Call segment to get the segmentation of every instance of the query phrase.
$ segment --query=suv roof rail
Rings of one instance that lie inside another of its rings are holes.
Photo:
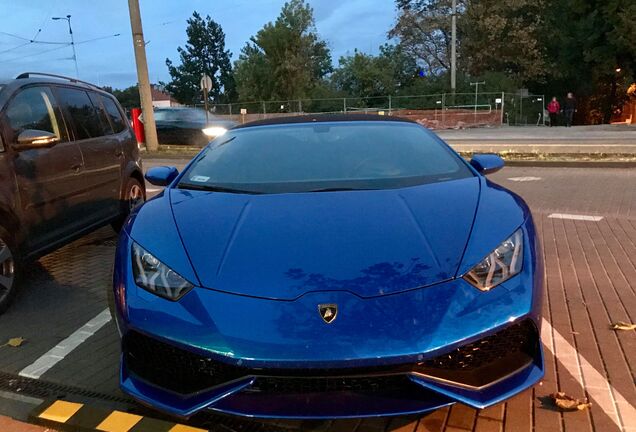
[[[47,73],[35,72],[24,72],[17,76],[16,79],[23,79],[28,78],[34,75],[37,76],[51,77],[66,80],[71,82],[84,84],[99,90],[104,90],[98,86],[91,83],[74,78],[61,75]]]

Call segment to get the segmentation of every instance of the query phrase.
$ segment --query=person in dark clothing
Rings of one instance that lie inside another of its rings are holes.
[[[571,127],[572,125],[574,114],[577,110],[577,102],[573,94],[574,93],[569,92],[564,102],[564,110],[566,127]]]
[[[553,97],[551,102],[548,104],[547,109],[549,114],[550,122],[550,127],[556,126],[557,124],[557,120],[558,112],[559,114],[561,108],[559,103],[556,97]]]

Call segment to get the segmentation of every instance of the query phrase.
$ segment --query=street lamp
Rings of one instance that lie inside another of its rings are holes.
[[[66,20],[68,24],[69,32],[71,40],[71,44],[73,52],[73,57],[75,68],[76,74],[76,78],[79,78],[79,74],[78,70],[77,59],[74,41],[74,38],[71,25],[71,16],[70,14],[65,17],[52,17],[52,20]]]

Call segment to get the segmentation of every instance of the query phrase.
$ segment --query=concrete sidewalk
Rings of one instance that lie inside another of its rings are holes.
[[[560,127],[536,127],[532,126],[522,127],[480,128],[455,130],[440,130],[435,132],[456,150],[462,152],[490,152],[564,154],[590,154],[594,153],[636,155],[636,126],[626,125],[600,125],[596,126],[575,126],[570,128]]]

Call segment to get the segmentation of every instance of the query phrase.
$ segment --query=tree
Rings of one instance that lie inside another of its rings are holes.
[[[636,78],[636,50],[633,45],[636,38],[636,3],[619,0],[548,0],[543,42],[552,61],[550,68],[550,82],[545,88],[555,94],[562,94],[567,91],[575,91],[582,103],[584,113],[588,113],[587,122],[598,123],[607,123],[616,109],[622,105],[628,87]]]
[[[172,80],[165,85],[166,90],[181,103],[191,104],[199,101],[201,97],[200,82],[202,74],[207,74],[212,80],[213,84],[209,96],[214,103],[227,103],[236,99],[236,88],[230,60],[231,56],[230,51],[225,49],[225,35],[220,25],[207,16],[204,20],[196,10],[187,21],[188,25],[186,31],[189,40],[184,48],[178,47],[181,64],[176,67],[170,59],[165,60]]]
[[[395,26],[389,33],[389,37],[398,39],[400,45],[405,52],[409,54],[421,64],[426,75],[437,75],[450,70],[451,44],[451,34],[452,0],[397,0],[396,3],[400,12]],[[457,0],[457,7],[458,13],[462,13],[465,8],[465,0]]]
[[[326,43],[320,39],[316,32],[312,8],[302,0],[291,0],[283,6],[281,13],[274,23],[268,23],[246,44],[235,64],[235,76],[241,100],[288,100],[305,98],[311,95],[312,91],[332,69],[330,53]]]
[[[140,108],[141,105],[139,92],[137,84],[121,90],[109,88],[105,87],[104,90],[114,95],[124,109],[129,110],[133,108]]]
[[[403,51],[401,46],[385,45],[380,48],[380,54],[376,56],[369,55],[355,51],[353,55],[340,57],[339,66],[330,77],[336,89],[349,95],[360,97],[372,97],[393,95],[400,89],[411,85],[417,74],[418,68],[414,59]]]
[[[472,75],[481,75],[490,71],[503,72],[523,85],[529,82],[542,82],[546,76],[548,63],[544,46],[541,42],[546,4],[546,0],[482,0],[469,2],[464,14],[459,22],[459,26],[461,41],[461,53],[467,71]]]
[[[546,0],[457,0],[458,28],[458,73],[466,73],[472,76],[478,76],[490,72],[503,72],[517,82],[540,81],[545,74],[545,51],[540,43],[540,32]],[[395,0],[400,12],[396,26],[389,32],[389,36],[398,38],[403,49],[412,55],[419,61],[427,75],[438,75],[447,73],[450,69],[452,0]]]

